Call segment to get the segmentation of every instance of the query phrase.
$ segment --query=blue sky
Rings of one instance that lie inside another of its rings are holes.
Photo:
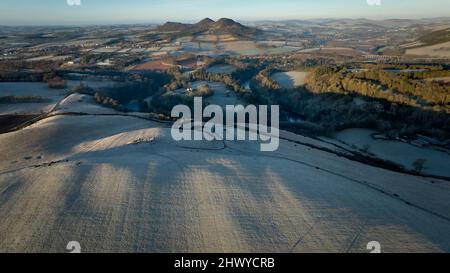
[[[415,18],[450,17],[450,0],[381,0],[381,6],[374,6],[368,5],[367,0],[81,0],[81,6],[71,6],[67,4],[67,0],[0,0],[0,24],[7,25],[31,25],[85,24],[134,23],[157,23],[167,21],[193,21],[208,17],[215,19],[226,17],[241,20],[252,20],[271,19],[275,20],[290,19],[336,18],[370,18],[374,19],[397,18]]]

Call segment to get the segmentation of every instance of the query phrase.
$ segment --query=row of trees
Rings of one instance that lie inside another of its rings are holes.
[[[265,72],[256,77],[252,89],[252,93],[244,97],[251,103],[260,104],[279,104],[282,110],[303,118],[303,122],[296,124],[297,128],[304,129],[315,134],[328,135],[335,131],[351,128],[368,128],[381,131],[393,137],[400,136],[413,136],[418,133],[442,139],[448,139],[450,135],[450,115],[443,111],[438,112],[433,110],[406,103],[398,103],[403,99],[407,100],[409,98],[395,93],[396,98],[392,99],[376,82],[347,77],[344,73],[339,73],[340,69],[336,67],[319,67],[311,73],[308,86],[289,90],[284,90],[270,85],[269,73]],[[414,105],[413,101],[408,102]]]
[[[357,72],[349,72],[343,67],[316,67],[307,79],[307,84],[309,89],[314,92],[331,92],[347,94],[348,93],[357,93],[361,95],[380,99],[384,99],[394,103],[405,104],[416,107],[433,107],[435,111],[445,111],[450,112],[450,88],[448,84],[430,81],[419,80],[415,79],[414,73],[390,73],[383,70],[369,70]],[[438,71],[434,71],[439,74],[445,74]]]
[[[223,74],[209,73],[205,71],[207,70],[201,69],[202,70],[197,70],[190,74],[190,80],[196,81],[197,80],[211,81],[224,83],[226,87],[231,90],[238,93],[243,92],[241,93],[246,92],[246,91],[238,81],[232,77],[232,75]]]
[[[412,96],[423,99],[431,106],[437,105],[444,106],[450,103],[450,87],[448,84],[431,81],[416,80],[414,74],[406,73],[401,73],[399,74],[387,72],[383,70],[369,70],[356,73],[354,77],[363,80],[371,80],[376,82],[395,92]],[[427,77],[433,77],[430,75],[447,75],[448,71],[443,71],[441,72],[436,71],[432,72],[419,74],[416,76]]]
[[[52,72],[53,73],[48,73],[43,76],[43,80],[47,83],[50,88],[57,89],[64,89],[66,86],[66,81],[61,77]]]
[[[272,72],[273,74],[273,69],[271,68],[267,68],[259,72],[255,78],[255,80],[259,82],[262,87],[273,90],[279,89],[281,88],[277,81],[274,80],[271,76]]]
[[[37,96],[6,96],[4,97],[0,97],[0,104],[5,104],[24,103],[36,103],[51,102],[51,100]]]

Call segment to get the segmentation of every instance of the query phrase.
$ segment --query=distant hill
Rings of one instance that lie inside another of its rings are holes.
[[[187,25],[185,24],[173,22],[168,22],[163,25],[157,28],[157,30],[162,31],[183,31],[187,29]]]
[[[215,23],[215,21],[209,18],[206,18],[196,24],[197,27],[202,28],[208,28]]]
[[[418,19],[393,19],[377,20],[361,18],[354,19],[350,18],[328,18],[320,19],[298,20],[269,21],[261,21],[255,22],[261,24],[275,24],[298,25],[307,26],[311,25],[330,26],[342,25],[347,26],[351,26],[355,27],[360,26],[388,28],[411,27],[418,26],[426,24],[450,24],[450,18],[442,17],[444,18]]]
[[[448,42],[450,41],[450,28],[440,29],[442,30],[433,31],[429,32],[422,35],[418,40],[423,43],[427,45],[431,45],[443,43]]]
[[[206,18],[195,24],[186,24],[174,22],[168,22],[161,26],[157,28],[157,31],[168,32],[179,32],[184,35],[201,35],[205,34],[220,35],[231,35],[242,38],[244,37],[249,38],[259,32],[259,30],[255,28],[247,27],[231,19],[223,18],[217,21],[216,22],[209,18]]]

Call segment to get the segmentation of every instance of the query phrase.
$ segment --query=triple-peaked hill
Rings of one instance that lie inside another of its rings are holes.
[[[181,33],[184,35],[190,35],[194,36],[201,35],[231,35],[238,38],[250,38],[257,34],[260,31],[258,29],[245,26],[231,19],[223,18],[217,21],[213,21],[211,18],[207,18],[195,24],[188,24],[173,22],[168,22],[161,26],[157,28],[158,31],[165,32],[176,32]]]

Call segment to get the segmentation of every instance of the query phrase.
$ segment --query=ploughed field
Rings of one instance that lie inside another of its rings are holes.
[[[450,42],[444,42],[446,43],[435,44],[435,45],[419,47],[411,49],[406,50],[406,54],[409,55],[424,56],[438,58],[450,58]]]

